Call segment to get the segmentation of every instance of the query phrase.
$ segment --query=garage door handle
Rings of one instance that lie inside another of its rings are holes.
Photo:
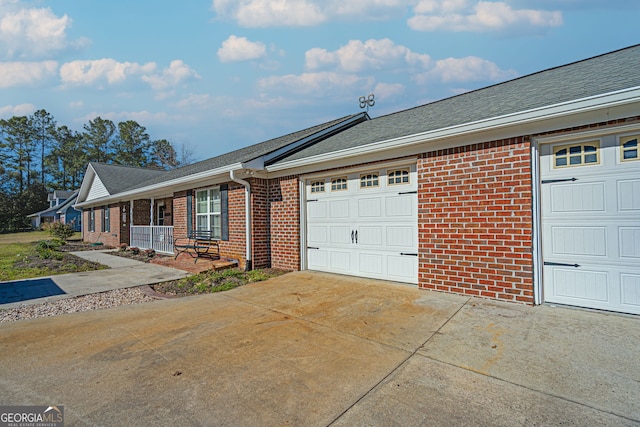
[[[405,192],[400,192],[397,194],[401,195],[412,194],[416,194],[419,192],[415,191],[409,191]]]
[[[356,229],[355,234],[355,242],[357,245],[358,241],[358,232]]]
[[[416,256],[417,258],[418,254],[419,253],[400,253],[401,256]]]
[[[312,249],[319,250],[319,247],[314,247],[308,246],[307,249]]]
[[[354,230],[351,231],[351,235],[352,245],[354,242]]]
[[[561,263],[553,262],[545,262],[542,264],[549,266],[559,266],[572,267],[577,268],[581,266],[578,264]]]
[[[566,182],[570,181],[573,182],[577,181],[577,178],[569,178],[565,179],[560,179],[542,180],[541,182],[542,184],[557,183],[562,182]]]

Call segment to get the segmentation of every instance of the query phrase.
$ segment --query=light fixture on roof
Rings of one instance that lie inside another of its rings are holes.
[[[370,94],[366,97],[362,95],[359,99],[359,104],[361,109],[365,109],[366,108],[367,113],[369,109],[369,107],[373,107],[375,104],[375,96],[372,92],[372,94]]]

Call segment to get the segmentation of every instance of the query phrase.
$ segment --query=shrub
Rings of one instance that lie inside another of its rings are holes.
[[[58,221],[54,221],[56,222],[46,223],[43,225],[43,229],[48,232],[52,235],[64,241],[65,240],[72,236],[75,232],[72,225],[68,224],[64,224]]]

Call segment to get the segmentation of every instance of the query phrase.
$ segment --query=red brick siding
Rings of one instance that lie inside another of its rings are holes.
[[[424,153],[418,160],[418,179],[419,287],[429,289],[533,304],[532,247],[532,201],[530,143],[523,137]]]
[[[151,218],[150,219],[151,199],[140,199],[133,202],[133,219],[131,225],[138,226],[149,226]]]
[[[270,234],[268,197],[269,193],[268,180],[255,178],[250,181],[251,185],[252,201],[251,200],[252,210],[252,259],[254,268],[267,268],[271,266],[270,249]]]
[[[83,227],[84,231],[83,236],[83,241],[91,243],[103,243],[103,245],[110,247],[117,247],[120,243],[119,209],[118,205],[111,205],[106,209],[109,209],[110,217],[109,219],[110,231],[101,231],[103,228],[102,219],[104,207],[98,207],[94,208],[95,227],[93,232],[89,232],[89,217],[91,210],[89,209],[83,211]]]
[[[271,267],[293,270],[300,270],[300,238],[299,179],[295,176],[290,176],[272,180],[269,184],[269,211],[271,251]]]

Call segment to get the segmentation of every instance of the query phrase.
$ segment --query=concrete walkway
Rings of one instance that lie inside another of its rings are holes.
[[[4,405],[63,405],[67,425],[322,426],[556,426],[640,426],[640,364],[638,360],[640,318],[548,306],[530,307],[420,290],[413,286],[320,273],[297,272],[223,293],[166,300],[137,305],[0,324],[0,402]]]
[[[0,283],[0,308],[4,309],[24,305],[34,304],[66,298],[118,289],[138,286],[183,278],[190,274],[177,269],[149,263],[145,263],[109,254],[110,250],[99,251],[81,251],[71,253],[81,258],[109,266],[109,269],[51,276]]]

